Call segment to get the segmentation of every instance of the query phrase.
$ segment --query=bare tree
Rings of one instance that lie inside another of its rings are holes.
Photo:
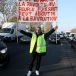
[[[17,1],[15,0],[8,0],[5,6],[5,11],[4,9],[6,16],[7,20],[8,22],[8,20],[11,16],[15,16],[17,13],[16,14],[17,8],[16,10],[17,6]]]
[[[4,22],[7,21],[8,21],[8,20],[11,16],[16,15],[17,8],[16,10],[17,6],[17,1],[15,0],[0,0],[0,12],[2,12],[4,18]]]
[[[8,0],[0,0],[0,12],[3,14],[4,20],[5,21],[4,9],[4,8],[6,4],[6,1]]]

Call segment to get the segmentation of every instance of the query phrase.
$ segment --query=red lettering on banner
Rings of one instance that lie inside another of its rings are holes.
[[[23,1],[25,0],[19,0],[18,3],[18,20],[21,21],[48,21],[52,22],[57,20],[57,5],[56,0],[37,0],[31,1],[33,0],[29,0]]]

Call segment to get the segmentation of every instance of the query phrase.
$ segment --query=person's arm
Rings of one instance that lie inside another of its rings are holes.
[[[49,35],[50,35],[56,30],[53,29],[51,30],[47,33],[45,33],[44,37],[45,35],[45,38],[49,37]]]
[[[30,37],[32,37],[32,33],[21,30],[18,30],[19,32]]]
[[[45,36],[44,34],[45,39],[48,39],[46,38],[50,36],[48,35],[51,35],[58,27],[57,25],[56,27],[49,31],[50,32],[45,33]]]

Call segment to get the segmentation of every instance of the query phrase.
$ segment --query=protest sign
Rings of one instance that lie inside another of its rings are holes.
[[[39,22],[43,21],[52,22],[56,22],[57,20],[57,0],[25,0],[27,1],[23,0],[18,0],[18,21],[21,22]]]

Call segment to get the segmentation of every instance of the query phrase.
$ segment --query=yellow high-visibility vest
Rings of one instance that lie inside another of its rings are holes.
[[[36,52],[39,53],[46,53],[46,42],[44,38],[44,34],[43,34],[39,36],[38,35],[38,39],[35,33],[34,34],[33,32],[31,41],[30,46],[30,53],[32,53],[37,39],[37,43]]]

